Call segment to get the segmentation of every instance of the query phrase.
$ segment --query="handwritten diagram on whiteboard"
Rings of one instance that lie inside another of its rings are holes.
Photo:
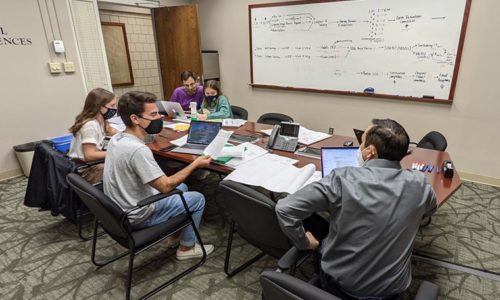
[[[458,52],[462,27],[467,0],[354,0],[268,7],[250,7],[251,45],[253,84],[261,85],[363,93],[367,92],[408,97],[444,99],[449,99]]]

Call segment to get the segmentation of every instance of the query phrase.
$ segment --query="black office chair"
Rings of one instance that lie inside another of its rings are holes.
[[[230,277],[235,275],[255,262],[267,254],[279,259],[290,249],[292,245],[288,238],[284,235],[278,223],[275,211],[275,202],[263,194],[247,186],[230,180],[220,182],[217,197],[221,197],[226,205],[226,210],[231,217],[224,268],[225,273]],[[260,249],[262,252],[236,268],[230,272],[230,259],[233,236],[235,232],[252,245]],[[301,252],[301,256],[294,261],[299,262],[290,267],[290,272],[293,273],[296,265],[300,264],[310,252]]]
[[[294,122],[293,118],[284,114],[278,113],[268,113],[261,115],[257,121],[257,123],[261,123],[265,124],[274,125],[280,124],[282,121],[287,122]]]
[[[167,194],[158,194],[142,200],[138,203],[137,207],[125,212],[101,191],[90,184],[79,175],[73,173],[67,175],[67,180],[69,184],[89,209],[95,216],[93,241],[91,259],[94,265],[101,267],[129,254],[129,262],[126,289],[126,299],[130,298],[131,287],[133,268],[133,262],[136,255],[153,246],[180,230],[188,226],[192,225],[197,239],[203,251],[203,256],[197,263],[175,276],[141,297],[141,299],[149,298],[171,284],[194,270],[203,264],[206,259],[206,252],[198,231],[192,219],[192,217],[181,191],[175,190]],[[132,212],[164,198],[175,194],[180,195],[182,201],[185,209],[186,213],[173,218],[157,225],[137,230],[133,229],[128,219],[128,215]],[[99,225],[117,242],[128,250],[101,263],[96,261],[95,257],[97,240],[97,230]]]
[[[447,141],[443,134],[442,133],[436,131],[432,131],[428,133],[416,144],[417,147],[422,148],[441,151],[445,151],[447,147]]]
[[[82,218],[89,213],[77,195],[75,195],[66,181],[67,174],[72,173],[81,173],[87,168],[104,161],[103,160],[91,162],[77,162],[69,158],[66,154],[56,151],[52,146],[51,141],[44,141],[36,145],[24,200],[24,205],[31,207],[38,207],[49,210],[54,217],[61,214],[71,222],[76,223],[79,237],[85,241],[92,239],[92,237],[84,236],[82,226],[83,221]],[[97,187],[102,189],[102,184],[96,184]]]
[[[239,119],[248,120],[248,112],[245,108],[237,106],[231,105],[231,108],[234,120],[235,119]]]
[[[319,288],[320,283],[318,277],[313,278],[311,281],[307,282],[301,280],[288,274],[279,272],[266,271],[261,274],[260,279],[262,290],[262,298],[272,300],[272,299],[289,300],[303,299],[314,300],[341,300],[341,299]],[[439,289],[437,285],[426,281],[423,281],[420,285],[414,300],[437,300]]]

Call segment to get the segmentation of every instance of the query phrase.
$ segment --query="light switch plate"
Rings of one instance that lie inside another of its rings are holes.
[[[72,62],[64,62],[64,69],[65,73],[71,73],[75,72],[75,64]]]
[[[54,74],[59,73],[63,72],[62,71],[61,63],[57,62],[49,62],[49,69],[50,73]]]

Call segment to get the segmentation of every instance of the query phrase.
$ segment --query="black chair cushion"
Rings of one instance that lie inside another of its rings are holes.
[[[169,235],[177,230],[184,225],[188,224],[190,221],[186,214],[182,214],[159,224],[152,226],[132,231],[132,237],[134,240],[137,249],[147,245],[152,242],[157,240],[162,237]],[[127,244],[122,241],[118,241],[123,247],[130,248]]]

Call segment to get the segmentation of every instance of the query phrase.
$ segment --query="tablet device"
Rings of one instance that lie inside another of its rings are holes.
[[[323,177],[331,173],[333,169],[344,167],[359,167],[358,163],[357,156],[358,147],[322,147],[321,150],[321,157],[322,175]]]

